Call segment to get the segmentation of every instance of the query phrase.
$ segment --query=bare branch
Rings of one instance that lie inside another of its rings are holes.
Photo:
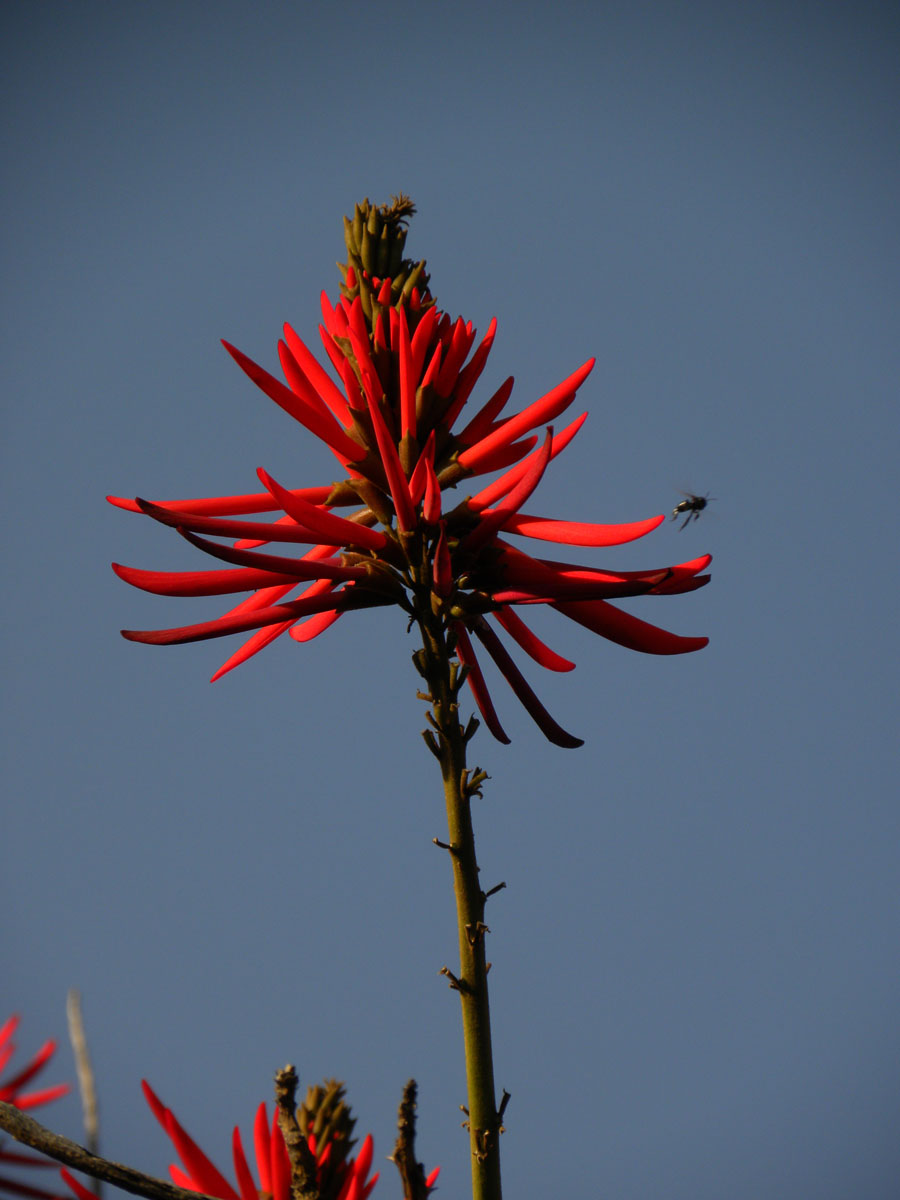
[[[97,1094],[94,1075],[89,1053],[83,1020],[80,993],[76,988],[69,988],[66,1007],[70,1041],[72,1045],[81,1100],[86,1141],[88,1151],[96,1155],[99,1150],[99,1124]],[[95,1192],[99,1196],[100,1192],[98,1187]]]
[[[185,1190],[165,1181],[146,1175],[131,1168],[96,1155],[73,1142],[47,1129],[9,1103],[0,1102],[0,1127],[18,1141],[78,1171],[149,1200],[215,1200],[206,1194]]]
[[[296,1117],[296,1092],[298,1077],[294,1066],[289,1064],[275,1074],[275,1098],[278,1110],[278,1121],[285,1143],[291,1166],[291,1192],[293,1200],[321,1200],[316,1177],[316,1163],[306,1138],[300,1130]]]

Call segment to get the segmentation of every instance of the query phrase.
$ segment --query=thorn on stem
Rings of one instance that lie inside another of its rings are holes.
[[[427,729],[422,731],[422,735],[426,745],[433,755],[439,760],[441,759],[441,750],[432,730]]]
[[[452,973],[448,967],[445,966],[440,969],[439,974],[447,977],[449,987],[462,993],[469,993],[471,989],[468,986],[465,981],[458,978]]]
[[[440,848],[447,850],[452,854],[457,853],[456,848],[451,844],[442,841],[435,836],[432,840],[433,844]]]

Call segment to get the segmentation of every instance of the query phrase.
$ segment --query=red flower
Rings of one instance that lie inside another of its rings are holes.
[[[238,1126],[233,1130],[232,1147],[236,1187],[227,1180],[191,1138],[171,1111],[162,1104],[148,1084],[143,1082],[144,1094],[154,1114],[173,1143],[182,1165],[172,1164],[169,1169],[173,1182],[184,1189],[203,1193],[224,1200],[259,1200],[261,1195],[276,1200],[291,1200],[291,1169],[287,1151],[276,1117],[269,1121],[265,1104],[260,1104],[255,1117],[253,1134],[258,1183],[254,1181],[244,1150]],[[367,1134],[356,1158],[347,1157],[350,1142],[326,1134],[319,1142],[311,1131],[306,1138],[317,1163],[317,1183],[323,1200],[367,1200],[380,1176],[377,1172],[369,1178],[373,1154],[373,1139]],[[80,1200],[95,1200],[92,1194],[67,1171],[62,1170],[64,1178]],[[438,1168],[428,1177],[427,1186],[432,1186],[439,1172]]]
[[[559,672],[575,667],[539,640],[514,610],[539,603],[624,647],[656,654],[677,654],[702,648],[708,639],[673,635],[610,605],[610,599],[687,592],[705,584],[710,556],[651,571],[611,572],[527,554],[505,540],[512,534],[536,541],[595,547],[617,545],[642,537],[664,521],[663,514],[629,524],[605,525],[552,519],[523,511],[551,461],[570,443],[587,417],[584,412],[555,434],[553,424],[569,408],[595,362],[590,359],[550,391],[514,415],[502,415],[513,386],[510,377],[469,419],[460,419],[494,342],[496,321],[476,348],[473,325],[438,310],[428,290],[424,266],[400,258],[410,205],[402,200],[388,210],[358,205],[354,222],[345,222],[350,257],[337,304],[322,295],[321,341],[341,384],[337,384],[288,324],[278,348],[284,383],[227,342],[226,349],[255,384],[334,453],[345,479],[329,486],[288,489],[260,468],[263,493],[156,503],[110,497],[111,502],[172,527],[201,550],[229,564],[227,569],[174,573],[113,566],[122,580],[148,591],[177,597],[253,593],[219,618],[175,629],[122,632],[130,640],[167,645],[250,631],[251,636],[215,673],[217,679],[288,630],[295,641],[310,641],[351,609],[397,604],[413,619],[426,610],[439,615],[468,676],[479,709],[495,737],[506,743],[469,637],[477,638],[547,737],[560,746],[581,745],[550,718],[500,641],[498,626],[542,667]],[[501,471],[500,477],[448,508],[447,492],[467,480]],[[311,546],[301,557],[258,552],[263,543]],[[278,512],[275,522],[234,519]],[[333,510],[356,505],[349,518]]]
[[[69,1092],[69,1085],[65,1083],[30,1091],[22,1091],[45,1066],[56,1050],[56,1042],[52,1039],[45,1042],[27,1065],[10,1078],[3,1079],[2,1074],[17,1049],[12,1039],[20,1020],[19,1016],[13,1014],[0,1028],[0,1101],[11,1104],[22,1110],[33,1108],[57,1099]],[[42,1200],[53,1200],[56,1194],[11,1178],[0,1174],[0,1192]],[[15,1167],[40,1168],[55,1167],[55,1163],[40,1156],[16,1151],[7,1151],[0,1144],[0,1162]]]

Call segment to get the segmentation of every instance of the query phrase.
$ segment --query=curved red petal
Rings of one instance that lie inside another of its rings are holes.
[[[425,521],[430,524],[437,524],[442,514],[442,499],[440,485],[431,462],[426,458],[425,463],[426,482],[423,506],[423,516]]]
[[[319,532],[297,523],[282,523],[244,522],[204,516],[196,516],[189,512],[171,509],[165,509],[138,498],[137,503],[141,512],[162,524],[175,528],[206,532],[216,536],[255,539],[261,542],[277,541],[297,543],[321,542]],[[300,497],[292,496],[293,503],[302,502]]]
[[[138,631],[134,630],[122,630],[122,635],[127,640],[155,645],[180,644],[226,636],[233,633],[246,632],[337,607],[343,602],[344,592],[323,597],[317,596],[263,608],[251,613],[223,617],[188,626],[159,630]],[[378,598],[372,606],[385,602]]]
[[[466,681],[469,685],[478,708],[488,729],[497,740],[504,744],[510,744],[510,740],[501,726],[475,653],[465,628],[461,622],[452,622],[457,639],[457,656],[461,664],[467,667]]]
[[[577,665],[551,650],[521,619],[510,607],[504,606],[493,613],[497,620],[509,634],[532,659],[547,669],[559,672],[569,672]]]
[[[706,574],[684,579],[672,579],[652,589],[649,595],[662,595],[683,594],[701,588],[711,581],[711,576]]]
[[[505,522],[533,492],[539,483],[549,463],[552,444],[552,427],[548,427],[541,447],[538,453],[533,456],[529,469],[525,472],[496,509],[482,509],[479,523],[465,541],[466,549],[471,551],[485,544]]]
[[[709,639],[705,637],[683,637],[655,627],[601,600],[586,601],[553,601],[552,606],[559,612],[601,636],[625,647],[647,653],[662,655],[686,653],[701,649],[708,644]]]
[[[495,338],[497,326],[496,318],[492,318],[487,331],[473,357],[460,372],[455,387],[453,405],[446,415],[446,423],[450,428],[465,404],[484,368]]]
[[[278,575],[282,574],[291,577],[296,581],[319,579],[328,579],[339,582],[355,580],[365,580],[367,573],[364,567],[349,567],[329,555],[308,553],[297,559],[248,551],[222,545],[182,530],[182,536],[193,545],[214,557],[246,567]],[[278,586],[273,580],[270,584],[260,586]]]
[[[264,570],[241,569],[233,570],[182,572],[159,572],[126,567],[116,563],[111,563],[114,573],[125,582],[142,590],[159,595],[183,597],[195,597],[228,594],[253,590],[268,586],[293,585],[298,581],[294,576],[280,576]]]
[[[224,516],[277,511],[277,506],[269,492],[221,497],[206,497],[154,502],[154,508],[184,511],[201,516]],[[292,494],[300,496],[312,504],[325,504],[334,485],[298,489],[291,489]],[[109,495],[106,500],[118,508],[138,513],[143,511],[136,500]]]
[[[287,1150],[276,1113],[273,1117],[273,1123],[270,1142],[270,1157],[272,1176],[272,1190],[273,1200],[290,1200],[291,1192],[291,1167]]]
[[[477,469],[469,471],[473,474],[486,474],[499,470],[503,470],[513,464],[518,464],[537,445],[538,439],[536,435],[530,435],[520,441],[500,446],[482,460]]]
[[[435,390],[442,399],[450,396],[457,382],[460,370],[474,339],[474,330],[459,317],[455,323],[447,353],[435,382]],[[448,427],[452,425],[452,419],[444,416]]]
[[[415,465],[409,480],[409,489],[412,502],[415,506],[423,499],[427,485],[427,469],[429,464],[433,467],[435,443],[435,431],[432,429]]]
[[[211,677],[210,682],[213,683],[248,660],[292,627],[294,621],[287,621],[280,624],[267,627],[256,632],[233,654],[225,661]]]
[[[521,412],[505,421],[500,427],[461,453],[459,457],[460,464],[472,470],[477,469],[485,456],[500,446],[506,444],[538,426],[553,420],[571,404],[578,389],[592,369],[596,360],[592,358],[565,380]]]
[[[365,457],[366,449],[353,439],[339,424],[323,404],[321,409],[301,398],[263,368],[228,342],[222,341],[225,348],[251,380],[285,411],[321,440],[325,442],[343,464],[359,461]]]
[[[409,485],[402,468],[397,450],[388,430],[378,401],[369,398],[369,411],[380,455],[396,513],[398,529],[402,532],[410,532],[415,528],[416,520],[409,489]]]
[[[602,547],[624,544],[646,535],[663,523],[666,516],[661,515],[641,521],[618,524],[604,524],[573,522],[528,515],[517,511],[503,524],[503,531],[540,540],[583,546]]]
[[[4,1092],[15,1094],[36,1075],[37,1075],[54,1053],[57,1045],[55,1039],[49,1039],[41,1047],[26,1066],[13,1077],[5,1081],[3,1085]],[[20,1102],[16,1101],[17,1106],[21,1107]]]
[[[577,748],[583,745],[584,741],[567,732],[554,720],[533,691],[494,632],[482,617],[475,623],[473,631],[491,655],[506,680],[529,714],[550,742],[563,748]]]
[[[410,337],[405,307],[401,306],[399,310],[392,308],[391,314],[397,313],[397,323],[399,342],[399,369],[401,436],[408,435],[414,438],[416,434],[416,420],[415,401],[416,383],[413,377],[413,362]]]
[[[473,511],[478,512],[494,503],[511,490],[528,470],[531,462],[531,457],[511,467],[503,476],[494,481],[473,497],[469,498],[468,505]],[[567,447],[579,431],[587,418],[586,412],[575,419],[563,430],[553,437],[550,457],[551,461]],[[535,450],[534,454],[541,452]]]
[[[510,375],[458,435],[459,440],[468,446],[473,445],[481,440],[490,431],[492,423],[502,410],[509,399],[514,385],[514,377]]]
[[[241,1197],[241,1200],[259,1200],[259,1194],[252,1177],[243,1147],[239,1129],[235,1125],[232,1137],[232,1151],[236,1177]]]
[[[293,640],[302,643],[311,641],[322,633],[339,619],[344,613],[336,611],[315,615],[291,627],[290,635]]]
[[[60,1168],[60,1175],[63,1180],[74,1193],[78,1200],[97,1200],[96,1194],[88,1189],[79,1181],[65,1168]]]
[[[425,311],[412,335],[411,342],[412,371],[413,386],[418,387],[420,382],[424,363],[438,317],[438,311],[436,306],[431,306]]]
[[[279,502],[286,513],[299,523],[316,532],[318,541],[330,542],[334,539],[335,545],[356,545],[367,549],[382,550],[388,539],[384,533],[361,525],[310,504],[298,497],[293,496],[276,481],[263,469],[259,468],[257,472],[261,481]]]
[[[452,575],[451,562],[447,540],[445,524],[441,521],[439,538],[434,552],[433,567],[433,588],[436,595],[445,598],[449,596],[452,590]]]
[[[349,411],[346,399],[337,386],[299,336],[289,324],[284,324],[285,339],[295,359],[320,396],[344,426],[350,423]]]
[[[15,1106],[23,1111],[47,1104],[69,1093],[71,1089],[69,1083],[63,1083],[27,1093],[26,1095],[19,1094],[15,1096]]]
[[[261,1103],[256,1112],[254,1122],[254,1149],[259,1177],[261,1191],[272,1195],[272,1189],[270,1159],[270,1138],[269,1127],[265,1104]]]

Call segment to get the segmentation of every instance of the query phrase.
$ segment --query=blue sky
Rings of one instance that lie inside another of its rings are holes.
[[[283,321],[314,339],[320,289],[335,293],[343,216],[359,198],[408,191],[417,204],[408,251],[426,258],[441,307],[499,331],[480,396],[512,372],[522,407],[594,354],[599,362],[582,392],[589,423],[542,483],[539,512],[582,520],[627,521],[670,510],[683,487],[717,497],[700,521],[585,560],[633,569],[714,553],[713,584],[692,596],[631,602],[631,612],[711,643],[702,653],[669,660],[636,655],[549,619],[540,630],[578,670],[546,679],[525,668],[555,716],[587,742],[573,753],[547,745],[500,681],[493,688],[512,746],[477,737],[474,758],[492,775],[475,822],[484,881],[508,883],[489,908],[497,1081],[512,1093],[502,1151],[508,1196],[597,1195],[607,1200],[895,1197],[900,1167],[897,728],[898,176],[897,6],[886,4],[665,5],[222,4],[7,4],[2,11],[4,143],[2,375],[6,528],[3,897],[3,1010],[23,1012],[22,1052],[64,1029],[65,989],[80,987],[100,1084],[104,1152],[159,1174],[171,1156],[138,1088],[144,1076],[223,1166],[234,1122],[246,1129],[278,1066],[294,1060],[305,1083],[339,1074],[379,1157],[390,1153],[402,1083],[419,1080],[419,1157],[442,1166],[441,1195],[465,1195],[469,1165],[457,1107],[465,1099],[457,1003],[436,972],[455,955],[449,867],[430,840],[444,831],[439,779],[418,735],[423,722],[403,617],[385,610],[348,618],[310,646],[279,643],[211,688],[207,680],[232,648],[222,642],[159,650],[122,642],[118,628],[163,626],[216,615],[216,602],[163,600],[126,589],[107,563],[174,569],[204,565],[162,530],[103,504],[106,492],[162,498],[255,490],[258,465],[299,486],[332,479],[326,456],[243,378],[217,342],[223,336],[271,367]],[[61,1132],[79,1136],[75,1100],[47,1115]],[[376,1196],[400,1191],[389,1163]],[[72,1071],[64,1050],[53,1077]]]

